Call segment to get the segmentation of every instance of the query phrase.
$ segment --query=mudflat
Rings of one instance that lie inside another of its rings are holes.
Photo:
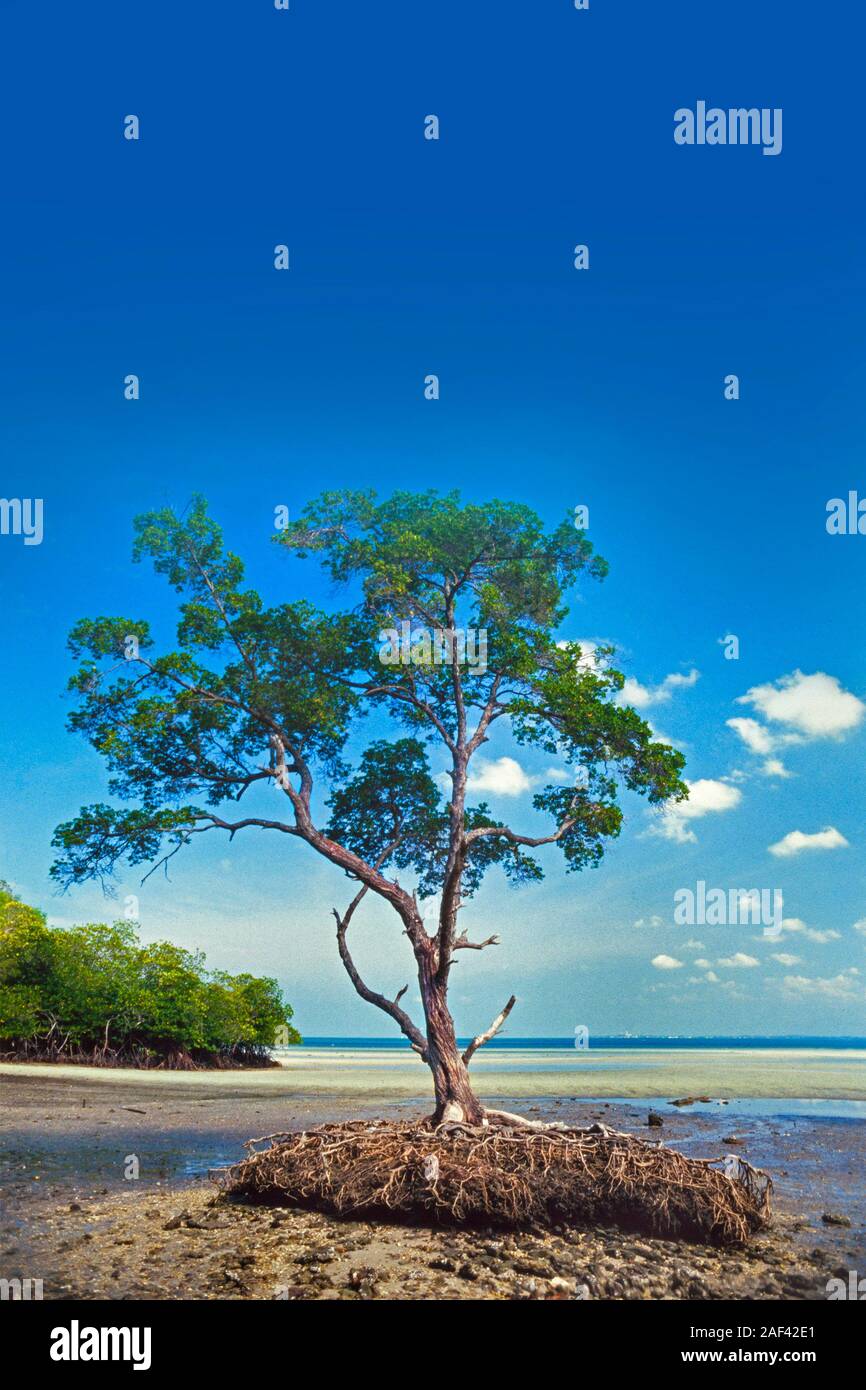
[[[361,1096],[353,1084],[320,1092],[295,1084],[292,1068],[258,1073],[132,1073],[71,1068],[9,1066],[0,1076],[0,1278],[42,1279],[44,1298],[306,1299],[433,1298],[704,1298],[825,1299],[830,1280],[866,1275],[866,1125],[855,1102],[830,1103],[729,1098],[712,1093],[705,1070],[693,1092],[711,1099],[678,1108],[668,1103],[690,1089],[671,1085],[653,1099],[593,1099],[497,1089],[497,1102],[535,1117],[585,1125],[596,1119],[704,1158],[735,1152],[771,1173],[775,1186],[775,1222],[744,1250],[726,1251],[609,1229],[542,1231],[466,1230],[353,1221],[295,1208],[257,1207],[218,1201],[218,1170],[243,1156],[245,1140],[351,1117],[422,1117],[429,1109],[426,1078],[419,1069],[415,1094]],[[648,1125],[650,1108],[664,1123]]]

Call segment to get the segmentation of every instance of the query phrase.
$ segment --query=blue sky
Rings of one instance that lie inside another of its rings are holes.
[[[262,0],[183,7],[154,1],[140,7],[7,4],[0,110],[4,131],[3,332],[0,342],[2,496],[45,499],[43,544],[0,535],[4,669],[0,726],[2,872],[62,923],[112,914],[96,886],[53,898],[48,876],[52,828],[106,791],[99,759],[65,731],[66,633],[77,617],[115,611],[147,617],[170,639],[168,591],[129,555],[134,514],[203,491],[265,596],[335,599],[312,572],[270,546],[274,506],[297,510],[323,486],[460,487],[467,497],[527,500],[552,524],[587,503],[591,539],[612,566],[609,580],[576,593],[562,636],[614,642],[646,717],[685,752],[699,816],[671,821],[628,801],[626,827],[599,870],[565,878],[552,851],[544,884],[515,891],[492,879],[467,912],[472,927],[504,941],[455,970],[452,1001],[461,1033],[485,1025],[515,989],[514,1034],[637,1032],[866,1032],[866,882],[865,537],[826,534],[826,501],[865,487],[866,377],[859,19],[842,3],[699,6],[554,2],[368,6],[295,0],[286,14]],[[346,900],[346,880],[305,848],[260,838],[231,846],[203,841],[140,891],[141,934],[205,948],[213,965],[277,975],[306,1033],[382,1034],[380,1016],[356,998],[337,958],[329,911]],[[776,942],[750,927],[674,927],[674,892],[696,884],[783,889],[787,928]],[[674,110],[697,103],[784,109],[783,152],[675,145]],[[371,909],[356,934],[358,960],[376,988],[397,989],[412,973],[397,927]],[[522,774],[501,764],[493,809],[519,822],[543,765],[521,753]],[[275,244],[290,246],[291,271],[273,270]],[[719,637],[738,635],[740,659],[725,660]],[[140,116],[141,140],[123,140],[123,118]],[[141,400],[124,401],[123,379],[140,375]],[[575,244],[590,246],[590,270],[572,268]],[[422,139],[427,114],[440,116],[440,141]],[[426,374],[440,375],[441,399],[423,399]],[[726,374],[740,376],[740,400],[724,400]],[[489,760],[517,756],[504,738]],[[118,893],[140,892],[131,872]]]

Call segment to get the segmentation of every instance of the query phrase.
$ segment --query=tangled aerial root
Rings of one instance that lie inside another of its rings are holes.
[[[586,1129],[535,1130],[451,1124],[434,1129],[421,1123],[357,1122],[326,1125],[304,1132],[248,1141],[249,1157],[225,1171],[221,1183],[225,1196],[272,1203],[305,1205],[344,1215],[374,1215],[458,1223],[474,1222],[515,1227],[531,1224],[612,1224],[665,1237],[684,1237],[718,1245],[741,1244],[769,1222],[771,1179],[741,1159],[694,1159],[599,1125]]]

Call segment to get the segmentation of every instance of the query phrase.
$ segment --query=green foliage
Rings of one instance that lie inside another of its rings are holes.
[[[650,728],[633,709],[615,703],[626,681],[612,665],[613,648],[597,648],[595,663],[585,663],[579,643],[558,640],[557,629],[566,616],[565,592],[583,576],[602,581],[609,568],[569,519],[548,533],[530,507],[498,501],[482,505],[463,503],[458,495],[399,493],[380,503],[371,492],[328,492],[309,506],[278,541],[301,556],[317,554],[334,582],[359,582],[364,597],[355,614],[371,631],[395,627],[403,620],[435,630],[462,627],[487,632],[487,670],[467,666],[459,671],[459,691],[451,665],[380,666],[371,679],[395,720],[452,750],[472,740],[473,723],[488,717],[479,746],[496,720],[505,719],[516,741],[560,758],[572,774],[568,784],[545,787],[532,800],[537,811],[546,812],[569,871],[600,863],[605,841],[620,834],[619,788],[645,795],[651,804],[685,799],[682,753],[654,739]],[[424,894],[439,888],[449,847],[449,825],[416,740],[374,745],[360,759],[360,773],[331,799],[333,832],[362,854],[382,849],[399,813],[407,834],[386,862],[415,868]],[[470,896],[491,864],[499,863],[515,884],[543,876],[540,866],[511,836],[470,838],[460,894]],[[500,825],[484,806],[463,811],[463,831]],[[415,803],[411,814],[405,804],[408,795]]]
[[[567,519],[547,535],[539,517],[526,505],[496,500],[482,504],[464,503],[456,491],[446,495],[399,492],[379,503],[372,492],[329,491],[305,508],[300,519],[283,533],[279,541],[300,554],[319,553],[334,580],[361,579],[367,608],[379,618],[405,616],[407,605],[432,612],[441,608],[445,581],[454,592],[471,580],[470,602],[476,617],[493,620],[503,629],[517,623],[546,628],[558,622],[563,592],[584,568],[600,579],[608,572],[606,562],[594,555],[590,542]]]
[[[198,497],[181,517],[167,508],[136,520],[135,559],[148,559],[181,596],[176,651],[153,656],[147,623],[104,616],[77,624],[69,643],[80,664],[69,685],[80,699],[69,726],[85,735],[109,765],[111,794],[136,809],[90,806],[56,830],[54,877],[65,887],[88,878],[108,879],[119,863],[161,862],[205,830],[262,826],[301,836],[345,868],[334,844],[370,863],[413,871],[422,894],[436,891],[450,874],[449,890],[468,897],[495,863],[517,883],[541,877],[541,866],[526,850],[555,842],[569,871],[595,865],[621,826],[620,789],[642,794],[653,804],[685,798],[682,754],[657,740],[637,713],[616,703],[625,678],[604,660],[588,668],[577,644],[558,641],[567,591],[582,579],[602,580],[608,567],[568,518],[548,532],[532,508],[511,502],[466,503],[456,494],[400,492],[381,502],[370,492],[326,492],[276,539],[297,557],[317,556],[333,582],[353,590],[343,611],[321,612],[303,600],[268,608],[245,582],[242,561],[224,548],[222,533]],[[544,787],[533,800],[550,825],[542,835],[518,834],[463,800],[470,760],[500,719],[516,739],[558,757],[569,782]],[[487,668],[380,664],[378,633],[406,621],[433,631],[473,628],[487,632]],[[344,761],[347,741],[364,714],[387,713],[410,737],[370,743],[352,770]],[[229,811],[258,781],[273,786],[279,769],[288,815],[233,817]],[[457,754],[450,801],[431,777],[424,742]],[[310,796],[318,772],[330,790],[329,844],[313,824]],[[129,636],[136,638],[139,656],[129,661]]]
[[[274,979],[206,972],[204,958],[165,942],[142,947],[131,923],[89,924],[66,929],[48,928],[43,914],[19,902],[5,885],[0,884],[0,1039],[5,1050],[20,1051],[22,1043],[32,1042],[36,1051],[52,1055],[130,1057],[145,1061],[182,1054],[202,1058],[213,1054],[244,1061],[281,1042],[301,1041],[290,1023],[292,1013]]]
[[[419,894],[425,898],[441,892],[451,824],[446,800],[431,775],[424,745],[415,738],[403,738],[393,742],[375,741],[361,756],[359,773],[330,796],[331,815],[326,833],[371,863],[380,860],[417,873]],[[500,863],[512,883],[543,877],[536,861],[505,841],[489,838],[475,841],[469,850],[463,880],[463,897],[470,897],[480,885],[484,873],[493,863]],[[485,802],[464,811],[464,829],[498,824]]]

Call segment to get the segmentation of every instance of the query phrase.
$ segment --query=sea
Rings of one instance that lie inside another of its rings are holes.
[[[737,1036],[667,1036],[621,1035],[591,1035],[584,1050],[606,1049],[699,1050],[705,1049],[758,1050],[813,1049],[845,1051],[866,1049],[866,1036],[787,1035],[783,1036],[742,1035]],[[410,1050],[410,1043],[400,1035],[386,1037],[315,1036],[305,1037],[302,1046],[317,1049],[329,1048],[354,1051]],[[485,1044],[485,1050],[545,1051],[576,1048],[575,1037],[515,1037],[499,1035]],[[470,1036],[457,1040],[461,1047],[468,1045]]]

